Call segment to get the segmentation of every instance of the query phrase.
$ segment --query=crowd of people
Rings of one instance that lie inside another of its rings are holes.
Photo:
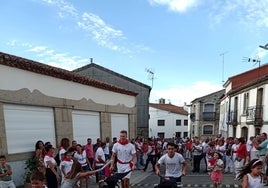
[[[149,163],[152,165],[152,169],[156,174],[160,175],[160,165],[164,164],[166,169],[165,176],[174,177],[177,182],[181,182],[181,176],[186,174],[187,160],[192,166],[192,173],[201,173],[200,162],[204,159],[205,167],[202,172],[208,173],[215,187],[220,187],[224,173],[233,173],[235,179],[242,180],[242,187],[245,188],[261,187],[267,179],[268,172],[267,165],[267,152],[268,141],[266,132],[251,138],[247,142],[244,137],[238,138],[224,138],[220,135],[213,139],[209,138],[202,140],[198,137],[190,138],[178,138],[174,139],[152,138],[145,139],[139,136],[135,139],[128,140],[127,132],[122,130],[119,139],[115,138],[111,141],[108,136],[103,142],[99,137],[94,145],[92,139],[88,138],[85,145],[79,144],[74,139],[71,143],[68,138],[63,138],[60,143],[60,146],[55,148],[50,142],[37,141],[35,147],[35,157],[41,162],[36,172],[32,174],[32,186],[36,188],[40,184],[49,188],[55,188],[59,187],[64,188],[78,187],[84,184],[88,188],[90,179],[95,176],[97,183],[109,176],[115,170],[121,173],[128,172],[121,182],[121,187],[126,188],[130,187],[130,183],[131,171],[136,170],[147,171]],[[5,156],[0,156],[0,187],[14,187],[11,180],[12,169],[5,162]],[[3,183],[10,183],[10,186],[3,185]],[[44,177],[40,177],[42,173]]]

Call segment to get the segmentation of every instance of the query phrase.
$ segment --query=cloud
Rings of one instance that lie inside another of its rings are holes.
[[[119,42],[118,41],[126,39],[122,31],[120,30],[115,29],[112,27],[106,24],[104,20],[103,20],[98,16],[94,14],[90,13],[83,13],[82,18],[83,19],[77,22],[77,23],[79,27],[80,28],[91,33],[93,35],[93,39],[101,46],[106,47],[115,51],[119,51],[124,53],[128,53],[130,52],[128,49],[117,44]]]
[[[228,18],[233,18],[231,19],[236,20],[240,23],[246,25],[254,25],[258,27],[268,27],[268,1],[266,0],[262,1],[256,0],[246,0],[248,1],[240,0],[232,0],[230,1],[213,1],[213,4],[209,10],[210,12],[210,18],[213,22],[215,24],[219,24]]]
[[[149,3],[152,5],[156,5],[167,6],[169,10],[176,12],[181,12],[179,13],[185,12],[192,8],[197,6],[198,5],[198,1],[196,0],[149,0]]]
[[[143,44],[137,44],[133,45],[127,39],[122,30],[115,28],[108,24],[99,16],[89,12],[84,12],[82,13],[77,10],[73,4],[64,0],[42,0],[42,2],[55,7],[58,11],[57,16],[63,19],[69,16],[74,19],[74,23],[79,28],[85,32],[87,37],[89,36],[93,38],[94,41],[99,45],[108,49],[126,54],[131,54],[143,51],[149,52],[152,51],[149,47],[147,47]],[[143,49],[138,47],[143,46]]]
[[[176,105],[180,106],[184,105],[184,103],[188,104],[195,99],[223,89],[223,88],[220,84],[216,84],[206,81],[200,81],[192,83],[186,86],[181,86],[165,89],[158,90],[153,88],[151,92],[150,98],[150,102],[153,103],[158,103],[159,98],[163,98],[166,99],[166,102],[172,102],[170,103]]]
[[[78,12],[76,8],[70,3],[66,1],[62,0],[43,0],[41,1],[50,5],[56,6],[57,7],[59,11],[58,13],[59,17],[63,18],[69,15],[70,16],[78,17],[76,16],[78,16]]]
[[[63,53],[57,52],[52,49],[49,49],[48,47],[40,45],[35,45],[28,43],[22,43],[18,41],[14,40],[10,41],[6,44],[15,48],[19,48],[19,51],[24,51],[33,53],[37,58],[36,61],[37,61],[53,66],[61,68],[68,70],[72,70],[82,66],[89,63],[89,59],[83,58],[79,56],[73,56],[67,53]]]

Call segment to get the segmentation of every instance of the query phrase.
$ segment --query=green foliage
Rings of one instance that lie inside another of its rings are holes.
[[[32,157],[28,159],[25,162],[26,167],[25,168],[25,181],[26,183],[30,183],[30,179],[31,175],[34,170],[38,169],[39,165],[40,167],[40,163],[39,159],[36,158],[36,157]]]

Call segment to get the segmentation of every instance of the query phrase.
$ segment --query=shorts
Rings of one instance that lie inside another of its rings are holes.
[[[105,177],[105,167],[104,169],[98,172],[100,178],[101,177]],[[105,165],[100,165],[102,166],[95,166],[95,168],[96,170],[101,168]]]
[[[128,164],[124,164],[118,163],[117,164],[118,173],[122,173],[127,172],[131,170],[129,163]],[[130,171],[123,179],[126,178],[130,179],[131,173]]]
[[[85,172],[90,171],[89,165],[86,165],[82,166],[82,171]]]

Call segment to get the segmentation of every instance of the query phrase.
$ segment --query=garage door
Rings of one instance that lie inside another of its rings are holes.
[[[119,138],[120,132],[122,130],[126,130],[126,131],[130,130],[127,128],[129,127],[128,124],[128,115],[124,114],[111,114],[111,126],[112,138],[115,137]]]
[[[78,111],[74,111],[72,112],[73,126],[73,134],[74,140],[76,140],[78,144],[85,145],[87,142],[87,138],[92,138],[92,141],[95,145],[97,137],[98,138],[100,138],[100,115],[98,112]]]
[[[55,147],[55,136],[54,117],[53,108],[48,108],[38,107],[18,105],[4,105],[4,117],[5,127],[7,139],[8,153],[11,154],[24,152],[35,151],[35,145],[36,141],[41,140],[44,142],[50,141]]]

